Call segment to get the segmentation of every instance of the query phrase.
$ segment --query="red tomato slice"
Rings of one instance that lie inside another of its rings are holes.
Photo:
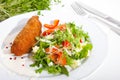
[[[62,45],[65,47],[67,47],[71,45],[69,41],[66,40],[62,42]]]
[[[49,29],[45,31],[42,33],[42,36],[45,36],[50,34],[55,31],[53,30],[55,29]]]
[[[80,39],[80,43],[83,43],[83,41],[84,40]]]

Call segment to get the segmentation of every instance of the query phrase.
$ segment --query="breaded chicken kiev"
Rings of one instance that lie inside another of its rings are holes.
[[[33,47],[36,42],[35,37],[40,36],[41,32],[42,25],[40,21],[39,22],[39,17],[37,16],[32,16],[28,21],[24,27],[16,37],[11,47],[11,53],[15,54],[16,56],[20,56],[24,54],[29,53],[32,47],[32,45]]]

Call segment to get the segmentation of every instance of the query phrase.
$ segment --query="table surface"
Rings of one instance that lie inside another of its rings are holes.
[[[92,18],[93,21],[100,26],[102,30],[106,33],[108,37],[108,41],[109,45],[107,46],[109,46],[108,51],[108,55],[104,62],[99,69],[89,76],[82,80],[120,80],[120,61],[119,63],[120,59],[120,36],[116,34],[116,33],[109,29],[109,25],[101,22],[95,18]],[[119,11],[120,4],[119,6],[120,2],[119,0],[78,0],[98,10],[107,14],[120,21],[120,9]]]
[[[88,77],[82,80],[120,80],[120,61],[119,63],[120,59],[120,36],[115,33],[108,28],[110,26],[106,24],[105,24],[94,19],[94,20],[97,24],[101,26],[101,27],[107,35],[108,37],[109,46],[108,51],[108,55],[106,59],[103,64],[98,70]],[[119,6],[120,2],[119,0],[78,0],[100,11],[105,13],[106,14],[107,14],[120,21],[120,9],[119,11],[120,4]]]

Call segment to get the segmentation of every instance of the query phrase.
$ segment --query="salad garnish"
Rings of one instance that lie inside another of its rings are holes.
[[[88,33],[84,32],[81,27],[76,26],[74,22],[65,23],[63,24],[59,24],[60,20],[58,19],[57,19],[53,21],[53,24],[44,24],[44,28],[48,29],[43,32],[42,33],[40,37],[36,37],[37,42],[33,48],[32,49],[32,56],[33,64],[29,65],[32,67],[37,67],[36,72],[37,73],[41,73],[43,71],[48,71],[48,73],[53,74],[64,74],[68,76],[69,76],[69,70],[66,68],[68,67],[72,69],[74,69],[80,66],[80,61],[88,57],[92,48],[93,47],[89,37]]]

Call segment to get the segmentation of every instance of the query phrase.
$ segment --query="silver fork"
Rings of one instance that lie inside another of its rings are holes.
[[[76,2],[75,2],[71,4],[71,6],[75,12],[79,15],[88,17],[89,18],[94,18],[103,23],[109,26],[110,29],[119,35],[120,35],[120,28],[119,28],[114,25],[112,25],[103,20],[100,19],[96,17],[91,15],[84,9],[76,4]]]
[[[82,9],[82,8],[77,6],[76,3],[72,3],[71,6],[75,12],[79,15],[84,16],[88,14]]]

